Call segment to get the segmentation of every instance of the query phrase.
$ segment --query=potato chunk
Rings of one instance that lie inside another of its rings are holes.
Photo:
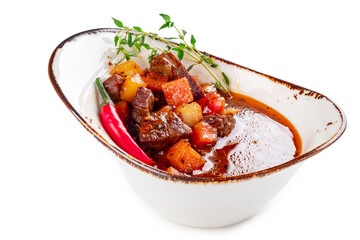
[[[186,104],[179,106],[174,110],[182,120],[182,121],[190,127],[192,127],[196,125],[197,123],[201,121],[202,117],[202,110],[201,106],[197,103],[195,102],[191,102],[193,103]]]
[[[137,63],[132,60],[131,61],[127,61],[115,66],[110,72],[111,74],[116,73],[125,78],[131,77],[133,75],[137,73],[140,75],[143,75],[144,73],[144,72]]]
[[[148,85],[142,81],[142,79],[138,73],[137,73],[127,78],[123,84],[121,89],[120,96],[121,99],[131,104],[136,95],[136,93],[139,87],[143,86],[145,87]]]

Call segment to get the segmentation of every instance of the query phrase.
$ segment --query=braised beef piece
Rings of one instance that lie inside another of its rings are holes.
[[[103,84],[111,99],[114,103],[120,102],[120,90],[122,85],[125,80],[124,78],[119,75],[115,73],[105,81],[104,82]]]
[[[215,114],[213,115],[205,115],[202,120],[213,126],[217,128],[219,138],[220,137],[228,136],[233,129],[235,125],[235,120],[232,114],[222,114],[224,115],[219,114]]]
[[[154,101],[154,105],[153,110],[156,111],[163,107],[167,105],[167,103],[163,92],[162,91],[160,92],[153,92],[155,100]]]
[[[143,121],[144,117],[149,116],[153,108],[154,102],[154,96],[151,90],[146,88],[147,87],[140,86],[137,91],[134,99],[132,103],[133,110],[132,111],[132,117],[135,121],[136,122],[140,124]]]
[[[192,132],[191,128],[186,125],[170,108],[171,107],[167,106],[153,113],[148,117],[144,119],[140,126],[139,133],[139,140],[140,144],[143,148],[159,150],[163,149],[174,144],[183,138],[188,138]]]
[[[178,59],[176,56],[169,52],[170,53],[163,53],[152,58],[150,64],[150,70],[156,72],[162,72],[163,74],[168,76],[170,80],[178,79],[181,78],[186,77],[188,81],[191,88],[194,99],[194,101],[204,98],[205,94],[203,90],[200,86],[198,82],[191,76],[185,67]]]
[[[139,124],[132,119],[131,119],[128,125],[126,125],[126,127],[129,133],[133,139],[137,142],[139,142],[139,132],[140,124]]]

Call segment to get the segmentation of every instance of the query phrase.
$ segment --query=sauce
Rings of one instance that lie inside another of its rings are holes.
[[[193,175],[206,177],[221,176],[234,176],[246,174],[266,169],[286,162],[300,155],[302,145],[300,136],[294,126],[280,113],[266,105],[252,98],[236,93],[232,93],[232,96],[226,98],[226,109],[232,109],[236,112],[234,115],[235,122],[235,127],[229,135],[225,137],[219,138],[214,146],[194,147],[206,161],[202,169],[193,171]],[[150,153],[152,158],[157,162],[157,167],[164,170],[170,166],[165,156],[167,149],[154,153]]]

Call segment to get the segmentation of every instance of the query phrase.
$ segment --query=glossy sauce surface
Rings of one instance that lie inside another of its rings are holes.
[[[226,99],[226,107],[225,111],[235,112],[234,119],[236,120],[235,127],[229,135],[225,137],[219,138],[215,145],[195,148],[206,161],[202,169],[193,171],[193,175],[208,177],[217,176],[236,176],[258,171],[278,165],[288,161],[301,154],[301,139],[297,131],[289,120],[275,110],[256,100],[240,94],[232,93],[232,97]],[[167,149],[153,154],[152,158],[158,162],[157,167],[165,170],[169,165],[165,157]]]

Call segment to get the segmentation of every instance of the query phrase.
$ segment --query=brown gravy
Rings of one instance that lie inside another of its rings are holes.
[[[300,155],[302,146],[300,135],[290,121],[286,119],[283,115],[266,105],[250,97],[236,93],[232,93],[232,97],[226,97],[226,109],[233,109],[237,112],[234,116],[236,123],[234,130],[227,137],[219,138],[215,146],[208,146],[195,148],[206,161],[203,169],[194,171],[193,175],[206,177],[221,176],[236,176],[258,171],[284,163]],[[165,156],[168,149],[150,154],[157,163],[157,167],[164,170],[170,166]]]

